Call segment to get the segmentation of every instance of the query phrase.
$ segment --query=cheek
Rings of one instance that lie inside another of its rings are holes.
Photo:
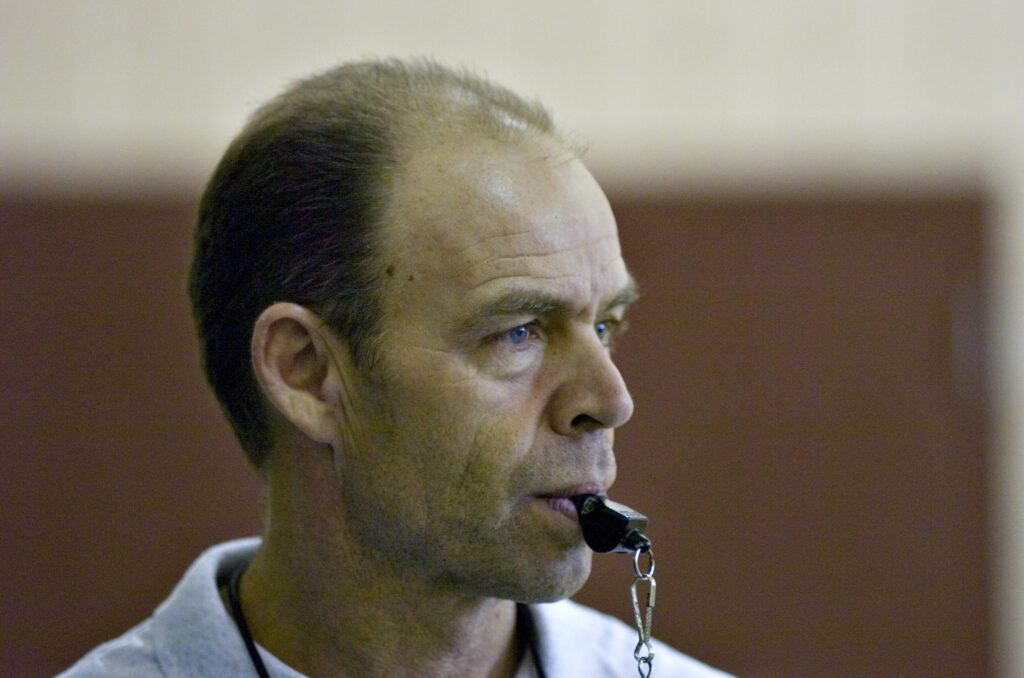
[[[446,468],[446,472],[454,478],[454,488],[500,484],[502,478],[510,476],[517,465],[527,458],[532,447],[533,435],[527,435],[513,422],[493,417],[479,416],[470,420],[451,422],[447,428],[447,434],[438,439],[435,451],[428,451],[434,464]]]
[[[516,468],[528,459],[536,441],[542,400],[534,391],[535,384],[488,379],[454,354],[416,350],[407,352],[394,364],[393,376],[401,375],[401,379],[389,379],[387,408],[405,458],[401,463],[417,472],[431,495],[456,502],[458,494],[474,496],[473,505],[485,502],[482,493],[504,493],[516,474]]]
[[[480,370],[469,361],[455,356],[440,356],[435,360],[415,371],[409,370],[400,384],[388,391],[398,394],[404,404],[395,414],[425,430],[429,429],[446,438],[487,440],[500,438],[513,439],[533,436],[546,400],[540,391],[543,386],[539,378],[501,379]]]
[[[440,441],[429,463],[435,468],[429,471],[424,468],[424,475],[430,474],[435,481],[431,492],[433,508],[449,523],[476,524],[479,528],[481,521],[494,528],[505,522],[514,507],[510,501],[520,494],[527,483],[532,437],[522,435],[518,427],[506,421],[477,421],[471,426],[466,425],[444,441]]]

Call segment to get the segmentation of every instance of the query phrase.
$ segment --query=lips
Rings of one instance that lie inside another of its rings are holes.
[[[541,492],[534,495],[543,498],[564,499],[586,494],[599,494],[604,493],[605,489],[602,485],[592,482],[587,482],[550,491]]]
[[[538,499],[546,503],[552,510],[562,514],[574,520],[578,519],[577,510],[573,498],[582,495],[603,493],[604,487],[597,483],[582,483],[582,484],[570,486],[551,491],[547,491],[533,495]]]

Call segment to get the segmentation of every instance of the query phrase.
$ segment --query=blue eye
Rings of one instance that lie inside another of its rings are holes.
[[[520,325],[506,331],[505,336],[512,345],[520,345],[526,342],[530,337],[531,332],[529,326],[525,325]]]

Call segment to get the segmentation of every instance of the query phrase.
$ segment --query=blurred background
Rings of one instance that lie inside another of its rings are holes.
[[[618,499],[649,513],[658,560],[655,634],[700,659],[743,676],[1024,676],[1024,133],[1024,4],[992,0],[696,1],[298,2],[0,1],[0,674],[50,675],[150,613],[202,548],[216,541],[259,531],[260,491],[199,372],[184,286],[196,200],[219,155],[253,108],[299,76],[358,57],[425,55],[471,67],[524,94],[539,96],[589,148],[587,160],[617,210],[625,253],[645,291],[617,356],[637,402],[637,414],[618,436]],[[629,559],[605,555],[579,599],[628,620]]]

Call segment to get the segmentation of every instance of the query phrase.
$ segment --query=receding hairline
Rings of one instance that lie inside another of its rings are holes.
[[[495,119],[491,116],[479,116],[460,108],[464,102],[457,99],[439,103],[434,115],[426,115],[427,111],[417,111],[402,121],[396,131],[393,164],[387,178],[387,199],[381,206],[380,219],[374,231],[374,263],[381,274],[387,267],[385,260],[395,251],[396,239],[404,236],[403,226],[408,226],[402,216],[404,199],[410,197],[408,180],[414,180],[423,169],[421,162],[454,165],[464,159],[475,159],[493,152],[495,157],[528,157],[535,161],[557,165],[582,160],[583,149],[574,145],[553,127],[541,129],[536,127],[518,125],[510,119]]]

